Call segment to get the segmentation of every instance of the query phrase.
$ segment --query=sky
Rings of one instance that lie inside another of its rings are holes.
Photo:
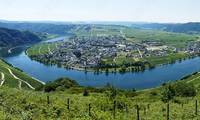
[[[199,4],[200,6],[200,0],[0,0],[0,19],[8,20],[29,21],[41,21],[39,20],[46,21],[119,21],[140,22],[146,22],[173,23],[196,22],[200,22],[200,9]]]

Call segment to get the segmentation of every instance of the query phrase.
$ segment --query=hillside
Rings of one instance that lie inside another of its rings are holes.
[[[0,27],[4,27],[7,28],[20,30],[25,31],[23,30],[27,31],[26,30],[33,32],[47,33],[52,34],[57,34],[61,35],[72,34],[69,31],[74,28],[75,25],[69,24],[58,24],[54,23],[56,24],[46,23],[33,23],[27,22],[27,23],[11,22],[13,23],[0,22]]]
[[[34,43],[41,41],[39,37],[38,37],[34,34],[28,31],[20,32],[22,31],[15,30],[4,28],[0,28],[0,47],[9,47],[19,45]]]
[[[132,27],[137,28],[146,29],[150,29],[163,30],[169,32],[185,33],[192,34],[199,34],[200,32],[200,23],[198,22],[189,22],[191,23],[175,24],[169,24],[171,23],[165,24],[153,23],[137,24],[132,24]]]
[[[167,26],[165,30],[168,31],[174,32],[187,33],[193,34],[194,33],[198,33],[199,35],[200,31],[200,23],[194,23],[190,22],[192,23],[178,24],[176,24]]]
[[[33,78],[32,78],[24,73],[20,70],[11,66],[12,65],[9,65],[0,59],[0,86],[8,86],[12,88],[27,89],[34,89],[40,85],[42,84],[42,83]]]
[[[180,119],[184,120],[188,120],[192,119],[195,120],[200,118],[199,113],[199,102],[200,96],[198,91],[196,97],[189,97],[191,94],[191,92],[186,92],[193,90],[189,84],[195,83],[195,88],[200,85],[199,78],[199,74],[197,73],[193,75],[188,77],[184,80],[176,84],[179,86],[176,90],[180,92],[179,90],[185,91],[180,93],[187,96],[183,97],[177,96],[169,101],[169,108],[167,103],[162,101],[164,88],[167,88],[167,84],[162,87],[149,90],[140,91],[130,90],[118,90],[109,86],[102,89],[86,88],[76,86],[69,88],[64,89],[60,86],[66,85],[55,82],[55,84],[49,84],[48,87],[51,88],[56,87],[56,91],[48,93],[37,91],[17,90],[19,89],[5,87],[1,87],[0,93],[1,95],[0,118],[7,119],[15,120],[20,119],[51,119],[90,120],[141,120],[145,119],[152,120],[161,120],[165,119],[176,120]],[[181,82],[186,84],[180,84]]]

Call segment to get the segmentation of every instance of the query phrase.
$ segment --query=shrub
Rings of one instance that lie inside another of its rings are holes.
[[[89,92],[85,89],[84,88],[83,95],[84,96],[89,96]]]
[[[155,96],[159,94],[155,91],[151,91],[150,94],[150,95]]]
[[[59,79],[58,79],[54,81],[46,83],[47,84],[43,86],[43,88],[45,92],[49,92],[59,90],[65,91],[64,90],[72,87],[76,87],[79,86],[77,82],[73,80],[66,78],[61,78]],[[41,87],[37,89],[43,89]]]
[[[175,84],[174,83],[174,87],[176,95],[176,96],[187,97],[191,97],[196,96],[196,89],[195,88],[192,84],[188,84],[183,82],[179,82]]]
[[[163,102],[167,102],[173,99],[175,95],[175,91],[172,85],[169,85],[165,86],[163,91],[162,92],[162,98],[161,98]]]
[[[167,102],[171,100],[176,96],[183,97],[192,97],[196,96],[196,91],[195,87],[191,84],[189,84],[182,82],[176,82],[175,84],[165,85],[163,90],[162,93],[162,98],[161,98],[163,102]]]

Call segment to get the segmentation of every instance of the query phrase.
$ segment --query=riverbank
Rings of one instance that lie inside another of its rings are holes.
[[[128,72],[142,72],[146,70],[150,70],[162,65],[173,64],[177,62],[181,62],[188,59],[194,58],[199,56],[199,53],[193,54],[181,53],[177,53],[166,55],[168,56],[150,57],[144,58],[140,60],[131,62],[132,63],[121,64],[119,65],[115,63],[113,63],[102,65],[91,67],[84,67],[86,66],[81,67],[78,65],[67,65],[60,63],[59,63],[56,61],[51,61],[51,58],[48,58],[48,60],[45,58],[40,58],[41,55],[29,55],[27,51],[28,51],[28,48],[25,52],[27,56],[29,56],[31,59],[47,65],[56,65],[59,67],[63,68],[70,69],[87,72],[94,72],[95,74],[106,73],[123,73],[121,74]]]

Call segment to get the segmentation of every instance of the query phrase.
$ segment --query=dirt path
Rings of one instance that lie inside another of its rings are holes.
[[[48,46],[48,50],[50,54],[53,54],[51,51],[49,44]]]
[[[5,76],[3,72],[1,72],[1,81],[0,86],[2,86],[5,81]]]
[[[15,77],[15,73],[14,75],[10,68],[7,68],[9,72],[15,79],[19,80],[19,87],[21,90],[21,85],[23,81],[26,85],[27,85],[32,89],[36,89],[29,84],[29,83],[21,79],[16,76]]]
[[[186,82],[188,83],[192,82],[200,78],[200,76],[198,77],[188,81]],[[198,73],[200,73],[199,71]]]
[[[39,49],[39,54],[41,54],[41,46]]]

